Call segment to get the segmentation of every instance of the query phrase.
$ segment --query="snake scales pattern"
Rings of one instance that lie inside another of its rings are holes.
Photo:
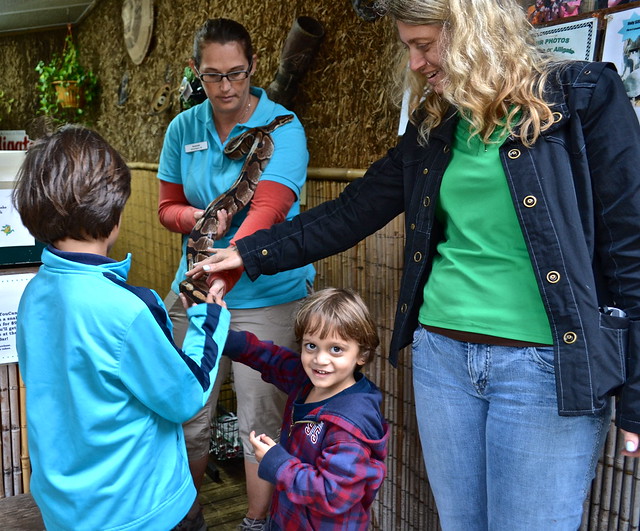
[[[203,215],[195,224],[189,236],[186,249],[187,269],[192,269],[196,263],[206,258],[210,255],[207,249],[212,247],[217,235],[218,224],[217,213],[224,208],[230,217],[246,206],[252,198],[261,175],[269,162],[274,150],[274,144],[270,134],[279,127],[293,121],[294,115],[278,115],[269,125],[252,128],[231,139],[224,148],[225,155],[237,161],[245,157],[239,176],[230,189],[213,200],[206,208]],[[180,292],[184,294],[191,303],[206,302],[208,287],[205,278],[194,279],[185,279],[179,285]]]

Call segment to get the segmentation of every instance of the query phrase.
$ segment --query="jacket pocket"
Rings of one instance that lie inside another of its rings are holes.
[[[594,357],[594,364],[595,376],[599,383],[600,396],[613,393],[626,381],[626,360],[628,345],[629,318],[625,317],[619,317],[599,312],[600,350]]]

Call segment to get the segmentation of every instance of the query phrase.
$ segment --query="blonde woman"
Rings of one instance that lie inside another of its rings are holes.
[[[413,382],[423,455],[444,530],[575,530],[580,526],[582,507],[611,418],[611,396],[618,395],[617,420],[627,447],[622,454],[637,457],[640,417],[640,127],[615,68],[603,63],[551,62],[536,49],[525,14],[514,0],[387,0],[384,7],[397,24],[399,40],[407,53],[401,64],[411,93],[411,123],[399,144],[336,198],[271,229],[236,241],[237,248],[220,251],[190,273],[199,276],[203,265],[213,272],[242,264],[251,278],[314,261],[350,247],[404,211],[406,222],[405,263],[390,351],[391,363],[396,364],[399,350],[412,343]]]

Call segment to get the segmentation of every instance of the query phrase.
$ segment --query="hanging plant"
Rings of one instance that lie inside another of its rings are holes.
[[[98,85],[97,78],[91,70],[85,68],[79,63],[77,47],[73,40],[70,28],[65,40],[62,53],[53,55],[52,59],[47,63],[40,61],[35,68],[38,73],[39,109],[47,116],[55,118],[61,118],[60,114],[74,114],[83,115],[85,107],[92,103],[97,95]]]

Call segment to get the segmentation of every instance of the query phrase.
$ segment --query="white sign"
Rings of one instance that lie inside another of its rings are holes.
[[[28,137],[25,130],[0,130],[0,150],[19,151],[26,151],[32,142]]]
[[[0,364],[11,363],[16,363],[18,360],[16,346],[16,324],[17,312],[20,299],[25,288],[28,283],[35,275],[35,273],[22,273],[20,274],[14,274],[0,275]]]
[[[35,239],[24,226],[21,221],[19,214],[13,207],[11,199],[13,189],[0,189],[0,248],[5,247],[35,246]]]
[[[597,32],[597,18],[593,17],[572,22],[561,23],[551,26],[534,28],[536,44],[544,51],[563,59],[593,61],[595,56],[595,44]]]

